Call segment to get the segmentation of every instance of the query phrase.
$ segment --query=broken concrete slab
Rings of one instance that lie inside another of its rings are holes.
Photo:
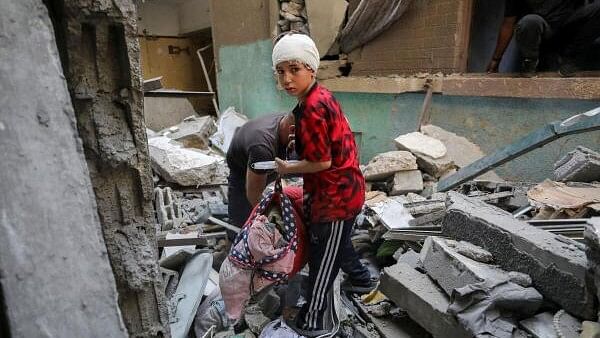
[[[433,159],[438,159],[443,157],[447,152],[446,146],[441,141],[423,134],[420,132],[414,132],[406,134],[397,137],[394,141],[398,150],[404,150],[409,151],[417,156],[423,155]]]
[[[407,151],[391,151],[389,152],[381,153],[372,158],[365,168],[363,173],[367,181],[374,181],[387,179],[395,173],[399,171],[414,170],[418,169],[415,156],[411,153]]]
[[[419,253],[417,253],[411,249],[410,249],[404,253],[397,258],[397,263],[400,263],[405,264],[419,271],[425,270]]]
[[[447,203],[448,207],[442,228],[444,234],[456,239],[468,241],[489,251],[494,257],[495,261],[505,270],[522,272],[530,275],[537,290],[550,300],[558,304],[571,313],[586,319],[595,317],[596,313],[595,295],[586,278],[588,266],[585,254],[580,248],[564,243],[555,235],[515,219],[510,213],[482,202],[455,192],[449,192]]]
[[[144,118],[146,123],[146,127],[156,131],[165,129],[178,123],[188,116],[196,115],[196,111],[188,99],[183,97],[144,97]]]
[[[183,148],[181,144],[166,137],[156,137],[148,140],[149,151],[151,159],[152,168],[165,180],[171,182],[176,183],[182,186],[194,186],[205,185],[226,184],[227,180],[226,171],[221,168],[226,167],[224,159],[204,154],[200,150],[188,148]]]
[[[462,168],[483,157],[485,154],[480,147],[467,139],[456,134],[445,130],[435,125],[425,125],[421,127],[421,133],[439,140],[446,146],[447,151],[446,158],[460,168]],[[503,181],[500,177],[493,172],[489,172],[478,177],[477,180],[486,180],[498,182]]]
[[[404,195],[408,193],[421,192],[423,189],[423,184],[422,175],[419,170],[408,170],[406,171],[400,171],[395,173],[394,176],[393,185],[390,191],[390,196],[400,195]]]
[[[521,321],[519,323],[521,327],[535,338],[558,338],[557,332],[555,330],[553,325],[553,321],[554,315],[550,312],[543,312],[532,317]]]
[[[395,200],[389,198],[381,202],[377,203],[369,208],[376,214],[380,222],[388,229],[394,229],[408,227],[409,225],[409,221],[413,218],[406,208],[399,202]]]
[[[456,241],[433,237],[428,237],[425,241],[421,253],[421,260],[425,269],[430,277],[436,281],[449,297],[451,296],[454,290],[468,285],[487,281],[493,285],[499,284],[509,280],[508,273],[494,266],[476,261],[460,254],[453,248],[457,246]]]
[[[485,263],[493,263],[493,255],[488,251],[484,249],[469,242],[463,241],[459,241],[454,244],[454,248],[456,252],[478,262]]]
[[[592,272],[593,276],[594,283],[597,291],[596,290],[597,299],[600,299],[600,293],[598,293],[600,289],[600,217],[595,217],[588,220],[584,232],[584,238],[586,246],[586,254],[588,261],[589,266]]]
[[[338,36],[342,25],[346,17],[346,10],[349,4],[344,0],[332,0],[328,1],[314,0],[305,0],[306,12],[308,20],[310,35],[314,41],[321,57],[325,56]]]
[[[432,176],[436,179],[439,179],[447,174],[453,172],[456,168],[455,163],[447,156],[437,159],[432,158],[424,155],[417,155],[417,163],[420,169],[424,172]]]
[[[577,318],[567,313],[564,309],[560,309],[554,316],[553,321],[553,325],[556,332],[558,336],[562,338],[567,337],[579,338],[582,327],[582,322]]]
[[[209,137],[216,132],[216,125],[212,116],[204,116],[200,117],[194,116],[190,116],[185,118],[182,122],[175,126],[166,129],[159,132],[160,135],[169,137],[169,138],[179,142],[186,148],[194,148],[208,150],[209,148]]]
[[[217,123],[217,132],[213,134],[210,138],[212,144],[225,154],[226,154],[235,132],[237,128],[238,128],[245,124],[249,119],[244,115],[236,112],[233,107],[228,107],[221,115]]]
[[[408,265],[399,262],[398,264],[384,268],[384,273],[381,278],[379,289],[383,293],[400,307],[406,310],[410,317],[436,338],[451,337],[472,337],[456,320],[453,316],[447,313],[449,302],[448,298],[443,291],[438,288],[435,284],[428,276],[417,271]]]
[[[568,181],[585,182],[600,181],[600,154],[583,146],[579,146],[557,161],[554,165],[554,174],[557,181]]]

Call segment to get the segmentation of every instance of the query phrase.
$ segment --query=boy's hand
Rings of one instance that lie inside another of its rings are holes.
[[[277,166],[275,170],[279,175],[284,175],[289,173],[289,164],[285,161],[277,157],[275,159]]]

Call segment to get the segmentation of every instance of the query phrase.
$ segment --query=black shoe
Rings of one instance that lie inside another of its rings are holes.
[[[535,76],[537,69],[538,63],[538,59],[537,59],[526,58],[522,60],[521,67],[521,72],[522,76],[527,77],[531,77]]]
[[[371,278],[366,282],[361,282],[353,281],[346,279],[342,282],[340,286],[342,290],[354,293],[362,294],[366,294],[372,291],[377,288],[378,284],[378,280],[375,278]]]
[[[558,72],[560,76],[565,78],[568,77],[573,77],[578,70],[579,72],[579,69],[575,60],[570,58],[563,58]]]

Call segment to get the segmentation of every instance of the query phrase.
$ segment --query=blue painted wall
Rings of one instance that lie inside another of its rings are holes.
[[[566,118],[574,114],[584,112],[600,105],[599,101],[500,98],[474,97],[457,97],[434,95],[431,107],[431,123],[465,137],[480,145],[484,152],[490,153],[502,146],[506,145],[548,122]],[[219,48],[219,61],[218,84],[220,107],[235,106],[237,110],[252,118],[275,111],[290,111],[296,103],[294,99],[277,90],[271,64],[271,40],[266,40],[240,46],[227,46]],[[335,93],[350,121],[354,131],[358,132],[361,151],[361,161],[366,162],[377,153],[394,149],[393,137],[415,130],[424,95],[417,93],[400,94]],[[552,177],[552,165],[558,158],[578,145],[583,145],[595,150],[600,150],[600,131],[563,138],[508,163],[495,171],[505,179],[538,181]]]

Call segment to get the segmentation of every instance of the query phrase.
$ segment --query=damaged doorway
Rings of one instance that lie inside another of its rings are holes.
[[[137,2],[138,14],[138,36],[140,47],[142,73],[146,84],[144,103],[144,109],[147,129],[158,131],[177,124],[189,116],[217,115],[213,100],[216,96],[216,83],[210,11],[208,0],[148,0]],[[207,79],[198,55],[198,49],[206,66]]]

